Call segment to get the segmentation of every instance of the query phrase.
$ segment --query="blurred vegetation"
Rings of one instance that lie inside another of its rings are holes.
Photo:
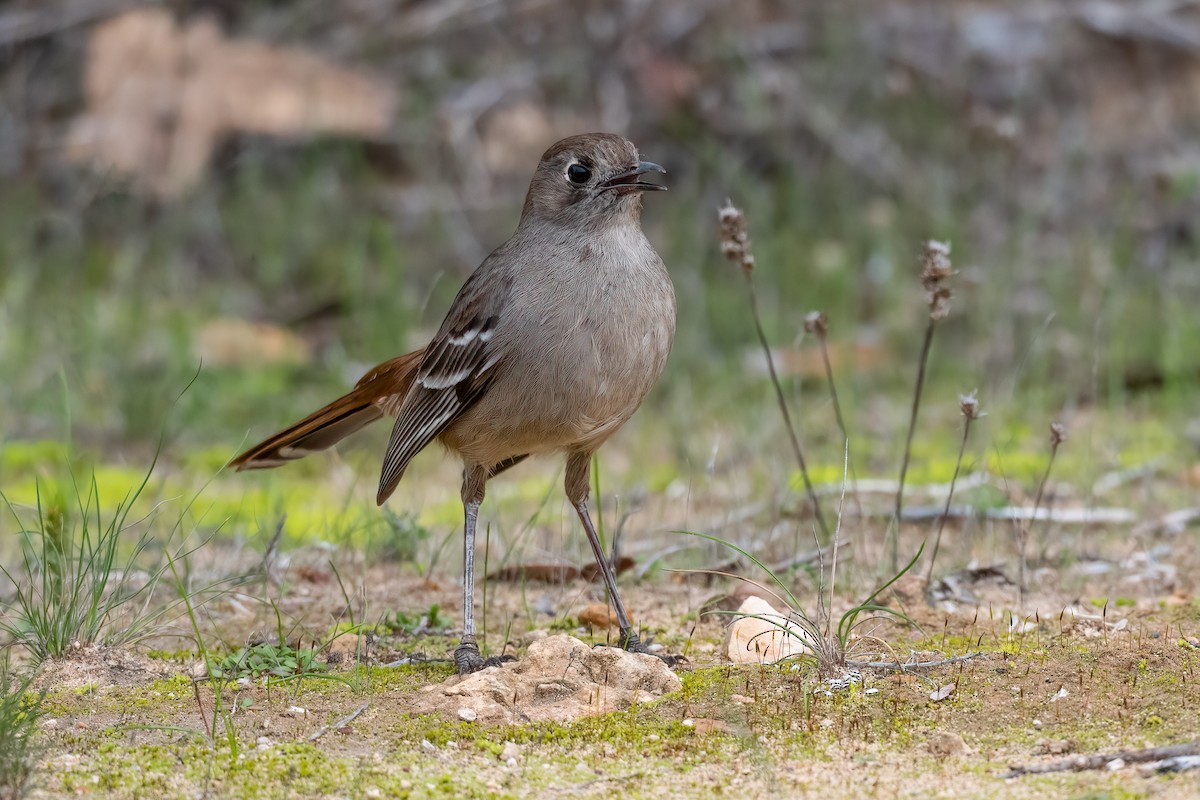
[[[803,313],[818,308],[829,314],[840,389],[865,470],[890,475],[895,468],[924,314],[917,256],[925,238],[950,240],[958,273],[951,315],[935,342],[927,409],[940,433],[917,443],[913,480],[939,479],[922,447],[950,465],[958,392],[977,388],[1003,452],[1041,452],[1045,421],[1086,411],[1151,417],[1154,439],[1181,453],[1200,370],[1200,272],[1194,228],[1200,203],[1200,155],[1193,107],[1138,124],[1176,83],[1199,69],[1193,55],[1126,31],[1101,31],[1080,12],[1038,16],[1042,4],[599,2],[434,3],[388,0],[229,3],[179,0],[168,6],[181,20],[213,15],[228,35],[303,48],[382,77],[400,97],[392,132],[384,141],[233,136],[224,141],[205,182],[176,200],[150,199],[107,172],[66,164],[60,156],[67,126],[82,104],[80,84],[89,25],[64,25],[0,40],[0,389],[0,482],[29,481],[13,462],[47,439],[113,460],[144,458],[167,426],[167,459],[215,469],[240,447],[330,399],[377,362],[422,343],[469,272],[515,225],[529,172],[541,150],[560,136],[587,129],[617,129],[669,169],[670,194],[648,198],[644,224],[674,275],[680,306],[678,339],[667,374],[640,423],[677,463],[704,464],[714,444],[693,434],[724,426],[736,435],[727,458],[768,448],[786,463],[740,280],[716,249],[715,207],[727,195],[745,209],[756,252],[763,314],[826,480],[839,477],[841,447],[818,374],[802,366],[816,354],[802,338]],[[297,335],[311,358],[202,364],[202,331],[225,318],[266,323]],[[1144,427],[1108,431],[1114,460],[1144,438]],[[1137,66],[1108,88],[1114,59]],[[25,1],[0,14],[38,14],[47,7]]]

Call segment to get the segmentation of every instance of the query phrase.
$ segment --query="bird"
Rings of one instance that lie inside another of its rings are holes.
[[[531,455],[562,454],[566,459],[564,491],[580,520],[617,618],[621,649],[649,652],[632,625],[588,509],[592,455],[634,414],[660,376],[672,346],[676,324],[676,300],[669,272],[641,228],[642,195],[667,188],[644,178],[667,170],[641,158],[632,141],[612,133],[589,133],[564,138],[546,149],[534,171],[515,232],[483,261],[461,287],[437,333],[425,347],[390,359],[368,371],[349,393],[235,457],[228,466],[241,470],[272,468],[325,449],[385,415],[395,419],[382,464],[376,502],[381,506],[394,491],[414,456],[435,440],[463,461],[461,496],[464,508],[463,632],[453,657],[460,675],[499,663],[482,657],[477,642],[473,598],[476,525],[488,481]]]

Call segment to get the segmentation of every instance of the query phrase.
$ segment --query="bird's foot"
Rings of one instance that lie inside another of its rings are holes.
[[[673,668],[682,663],[684,659],[680,656],[669,655],[652,652],[647,644],[643,643],[638,635],[631,629],[621,633],[619,643],[621,649],[631,652],[649,655],[659,659],[665,663],[669,668]]]
[[[459,675],[465,675],[479,671],[487,667],[498,666],[506,662],[517,660],[512,656],[505,655],[483,658],[475,641],[464,641],[455,649],[453,657]]]

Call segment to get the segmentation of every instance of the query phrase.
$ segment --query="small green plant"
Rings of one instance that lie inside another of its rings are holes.
[[[765,621],[786,634],[798,640],[809,652],[791,657],[797,660],[812,662],[821,676],[828,678],[839,678],[856,665],[849,657],[858,650],[860,642],[879,642],[875,637],[853,638],[853,634],[865,624],[886,617],[904,624],[916,626],[916,622],[902,612],[876,602],[880,595],[911,570],[923,554],[924,544],[902,569],[839,617],[835,627],[830,609],[833,592],[836,560],[831,566],[829,587],[819,591],[819,606],[815,615],[809,614],[788,587],[785,581],[758,559],[730,542],[704,533],[681,531],[728,547],[761,569],[781,591],[782,595],[767,586],[742,576],[725,573],[717,573],[745,581],[770,594],[785,607],[784,618],[727,611],[713,611],[709,613],[741,617],[748,616]]]
[[[782,578],[750,553],[729,542],[709,534],[682,531],[720,544],[734,551],[762,570],[781,591],[782,595],[767,586],[739,575],[720,572],[714,573],[747,581],[775,598],[784,609],[783,617],[741,613],[736,611],[714,611],[710,613],[759,619],[799,641],[807,651],[790,658],[811,661],[823,678],[837,680],[845,679],[856,664],[848,658],[864,642],[880,642],[874,635],[854,638],[853,634],[864,624],[884,618],[917,627],[916,622],[902,612],[876,602],[881,595],[915,566],[924,551],[924,543],[901,570],[840,616],[835,627],[832,615],[832,603],[837,583],[838,550],[845,497],[845,484],[849,461],[849,448],[847,443],[844,457],[842,491],[838,509],[837,522],[831,546],[832,555],[827,563],[823,549],[818,548],[818,606],[815,615],[808,613]]]
[[[414,614],[398,611],[384,618],[380,623],[393,633],[402,633],[409,636],[416,636],[424,634],[440,634],[445,632],[454,624],[450,617],[442,613],[438,603],[432,603],[427,612]]]
[[[243,647],[219,660],[210,660],[208,670],[211,678],[228,680],[244,677],[258,678],[265,675],[281,678],[302,676],[307,674],[324,672],[328,666],[316,660],[316,652],[311,648],[298,649],[286,644],[273,644],[264,642],[248,647]]]
[[[33,773],[34,731],[41,715],[44,692],[36,694],[31,691],[32,675],[17,677],[13,672],[7,656],[0,663],[0,800],[15,800],[25,795],[29,787]]]
[[[39,660],[62,657],[77,649],[94,644],[118,645],[136,642],[154,634],[165,616],[177,608],[177,604],[150,605],[165,567],[147,568],[142,563],[152,540],[147,531],[148,519],[130,523],[129,513],[147,485],[155,466],[153,462],[139,485],[106,514],[94,473],[85,491],[72,479],[73,503],[61,497],[45,498],[40,482],[37,487],[35,514],[24,513],[1,492],[0,497],[17,523],[22,562],[15,571],[0,564],[0,571],[15,585],[15,595],[5,616],[0,616],[0,629]],[[144,528],[135,541],[129,542],[134,528]]]

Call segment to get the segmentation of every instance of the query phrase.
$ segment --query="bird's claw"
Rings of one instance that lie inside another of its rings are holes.
[[[515,661],[515,657],[509,655],[493,656],[486,658],[482,656],[475,642],[463,642],[455,649],[453,657],[459,675],[464,675],[476,672],[491,666],[498,666],[506,662]]]

